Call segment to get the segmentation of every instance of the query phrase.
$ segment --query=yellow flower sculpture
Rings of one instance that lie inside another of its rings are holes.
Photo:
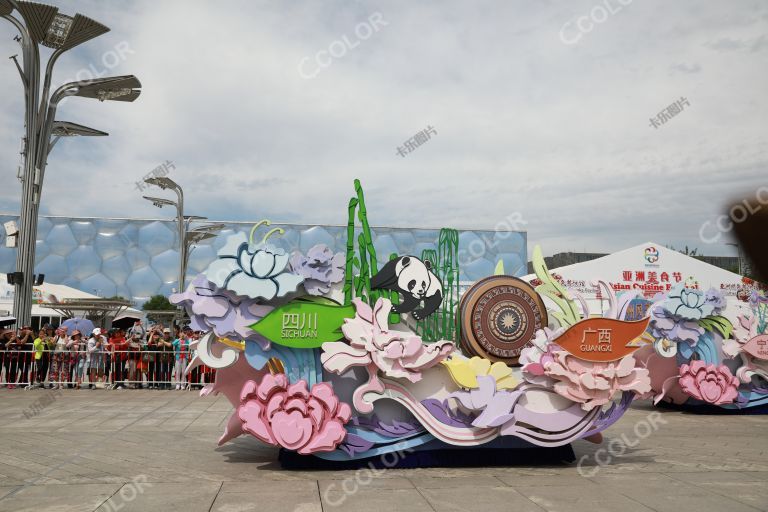
[[[514,389],[517,385],[517,381],[512,375],[512,369],[502,362],[498,362],[492,363],[487,359],[475,356],[470,359],[454,355],[449,359],[442,362],[447,368],[453,380],[460,386],[467,389],[473,389],[478,388],[477,376],[490,375],[496,380],[496,390],[509,389]]]

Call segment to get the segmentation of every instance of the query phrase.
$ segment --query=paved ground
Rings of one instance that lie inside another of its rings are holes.
[[[381,470],[381,474],[359,473],[357,482],[355,472],[283,471],[276,462],[277,451],[245,437],[218,449],[215,443],[232,408],[223,398],[200,398],[193,392],[163,391],[65,391],[30,419],[23,416],[38,399],[44,401],[50,391],[0,390],[0,511],[179,511],[274,512],[347,511],[541,511],[741,511],[768,510],[768,416],[699,416],[655,410],[639,405],[614,426],[601,447],[580,441],[573,446],[581,464],[556,466],[448,469]]]

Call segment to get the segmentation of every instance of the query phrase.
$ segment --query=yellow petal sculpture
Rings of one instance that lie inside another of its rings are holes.
[[[454,356],[447,360],[442,362],[448,370],[452,378],[460,387],[468,389],[474,389],[478,387],[477,376],[482,376],[489,375],[495,378],[497,390],[508,389],[514,389],[518,383],[512,375],[512,369],[502,362],[491,363],[490,360],[475,356],[469,359],[458,356]]]

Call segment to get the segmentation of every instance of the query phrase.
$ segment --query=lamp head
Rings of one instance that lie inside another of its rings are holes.
[[[54,121],[52,131],[53,136],[69,137],[74,136],[107,136],[109,133],[74,123],[65,121]]]
[[[166,199],[147,196],[142,197],[147,200],[152,202],[155,207],[161,208],[166,205],[171,206],[176,206],[176,202]]]
[[[29,1],[20,1],[15,3],[29,30],[30,35],[35,42],[56,50],[68,50],[109,31],[109,28],[94,20],[76,13],[73,17],[58,12],[58,7]],[[0,15],[10,14],[14,6],[6,0],[0,0]]]
[[[215,238],[216,234],[210,232],[192,231],[187,233],[186,240],[189,245],[192,245],[207,239]]]
[[[13,10],[13,6],[6,0],[0,0],[0,16],[5,16],[11,14]]]
[[[102,78],[77,82],[68,84],[63,87],[76,87],[76,92],[72,95],[83,97],[95,98],[102,102],[107,100],[118,101],[131,102],[138,98],[141,93],[141,83],[134,75],[126,75],[124,76]]]
[[[180,189],[179,185],[175,182],[169,178],[165,177],[151,177],[144,180],[148,184],[157,186],[164,190],[167,189]]]
[[[214,233],[222,230],[227,227],[222,223],[218,223],[214,224],[207,224],[194,227],[194,231]]]

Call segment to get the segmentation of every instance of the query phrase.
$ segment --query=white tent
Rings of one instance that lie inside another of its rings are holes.
[[[743,308],[750,292],[761,285],[749,279],[670,249],[656,243],[649,242],[590,261],[556,268],[549,269],[566,288],[569,292],[580,294],[586,301],[592,314],[598,314],[607,308],[607,300],[598,288],[597,281],[605,281],[618,295],[629,292],[639,293],[639,297],[651,300],[657,293],[670,291],[676,284],[681,283],[704,290],[715,288],[725,293],[728,301],[726,316],[735,321],[737,311]],[[533,273],[522,278],[529,282],[537,279]]]
[[[43,283],[42,285],[33,287],[33,294],[32,317],[53,317],[60,318],[62,314],[53,309],[38,305],[43,302],[59,302],[65,299],[99,299],[99,297],[68,286],[50,283]],[[7,312],[7,314],[12,314],[14,295],[14,287],[8,284],[7,279],[5,274],[0,274],[0,312]],[[115,319],[128,318],[135,318],[144,319],[144,313],[133,308],[126,308]]]

